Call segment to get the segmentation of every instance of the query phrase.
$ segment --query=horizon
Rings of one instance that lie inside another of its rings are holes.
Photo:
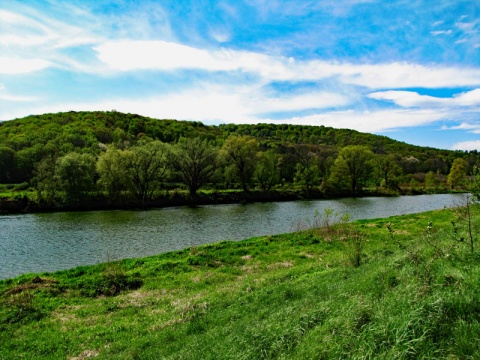
[[[384,136],[410,144],[449,150],[480,150],[480,3],[474,0],[458,1],[448,0],[432,6],[426,1],[396,1],[386,4],[377,0],[303,1],[272,0],[163,2],[123,0],[93,1],[47,1],[35,0],[28,3],[9,1],[0,5],[0,122],[33,115],[71,111],[116,111],[137,114],[154,118],[199,121],[207,125],[264,123],[321,126],[350,129]]]

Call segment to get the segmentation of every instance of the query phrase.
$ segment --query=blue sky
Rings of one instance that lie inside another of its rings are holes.
[[[440,148],[465,150],[480,149],[480,2],[476,0],[315,0],[227,0],[223,1],[189,0],[142,1],[126,0],[32,0],[26,1],[0,0],[0,120],[9,120],[32,114],[75,110],[115,110],[159,118],[202,121],[207,124],[232,123],[261,123],[323,125],[385,135],[409,143]]]

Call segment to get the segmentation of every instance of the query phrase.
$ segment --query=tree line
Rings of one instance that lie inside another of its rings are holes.
[[[304,145],[293,146],[291,155],[280,154],[272,150],[261,151],[257,140],[249,136],[230,135],[220,147],[202,138],[182,138],[175,144],[164,143],[158,140],[145,139],[130,147],[120,148],[113,145],[106,146],[97,157],[88,153],[70,152],[60,157],[46,157],[36,164],[32,181],[37,191],[39,200],[46,203],[63,201],[69,204],[73,204],[91,195],[100,193],[113,203],[133,199],[143,208],[167,189],[186,188],[191,198],[195,198],[199,190],[206,187],[218,190],[238,188],[247,193],[257,188],[266,193],[274,189],[296,189],[306,195],[322,193],[326,195],[359,195],[365,186],[373,186],[394,190],[398,189],[403,170],[395,155],[375,154],[365,145],[349,145],[340,149],[333,159],[324,156],[313,147]],[[462,159],[456,159],[447,180],[451,186],[458,186],[467,173],[467,162]],[[281,176],[290,171],[290,182]]]
[[[39,115],[0,123],[0,183],[15,183],[24,182],[36,188],[39,199],[46,202],[57,201],[76,202],[88,195],[100,194],[113,202],[128,198],[146,205],[163,191],[185,187],[191,197],[195,197],[199,189],[206,188],[214,190],[241,189],[246,192],[256,189],[266,192],[285,189],[300,191],[304,194],[322,194],[326,196],[357,195],[366,187],[397,191],[406,184],[413,188],[422,184],[427,188],[460,186],[462,177],[471,172],[479,163],[478,152],[458,152],[413,146],[384,137],[348,130],[323,127],[266,124],[205,126],[201,123],[151,119],[132,114],[113,112],[75,112]]]

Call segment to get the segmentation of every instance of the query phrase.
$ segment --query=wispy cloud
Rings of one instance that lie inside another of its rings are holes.
[[[96,41],[96,37],[92,36],[87,29],[81,27],[70,25],[67,23],[53,19],[46,15],[35,12],[33,14],[24,15],[5,10],[0,10],[0,17],[2,32],[0,36],[0,46],[7,46],[22,49],[35,48],[38,50],[40,46],[45,50],[45,46],[50,46],[54,48],[58,48],[88,44]]]
[[[9,57],[0,57],[0,74],[20,74],[38,71],[49,67],[53,64],[43,59],[29,59]]]
[[[368,97],[378,100],[385,100],[390,101],[402,107],[455,107],[459,106],[463,107],[467,107],[480,105],[480,89],[476,89],[474,90],[457,94],[452,97],[443,98],[424,95],[420,95],[419,93],[410,91],[391,91],[377,92],[369,94]]]
[[[316,126],[320,125],[329,126],[337,128],[345,128],[354,129],[360,131],[373,133],[384,132],[406,128],[429,125],[446,118],[446,114],[439,111],[427,110],[388,110],[366,111],[358,111],[348,110],[346,111],[336,111],[302,117],[297,117],[282,121],[282,123],[291,123],[305,125],[312,125]],[[273,123],[280,123],[277,120]]]
[[[480,123],[469,123],[463,122],[459,125],[455,126],[442,126],[441,130],[463,130],[473,134],[480,134]]]
[[[120,71],[151,70],[159,70],[168,71],[182,69],[197,69],[211,71],[234,71],[238,70],[255,73],[270,81],[279,80],[287,81],[320,80],[333,77],[337,77],[342,83],[377,89],[384,88],[428,87],[433,88],[445,87],[474,86],[480,84],[480,68],[463,68],[440,66],[427,66],[416,64],[400,63],[357,65],[359,64],[330,62],[317,60],[309,61],[295,60],[294,58],[276,57],[258,53],[225,49],[213,50],[206,50],[171,42],[161,41],[118,41],[107,42],[95,47],[99,59],[112,69]]]
[[[0,100],[11,102],[28,102],[37,101],[38,99],[37,97],[33,97],[17,96],[5,94],[0,93]]]
[[[451,30],[440,30],[436,31],[431,31],[431,34],[435,36],[446,35],[450,35],[454,32]]]

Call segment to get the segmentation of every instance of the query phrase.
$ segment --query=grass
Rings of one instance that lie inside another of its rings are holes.
[[[223,242],[150,257],[77,268],[50,274],[26,275],[0,282],[0,358],[99,359],[368,359],[403,359],[420,358],[471,359],[480,358],[478,343],[480,336],[480,255],[460,242],[455,247],[450,246],[465,229],[466,223],[449,210],[334,225],[290,234],[253,238],[238,242]],[[456,223],[457,234],[452,229],[451,221]]]

